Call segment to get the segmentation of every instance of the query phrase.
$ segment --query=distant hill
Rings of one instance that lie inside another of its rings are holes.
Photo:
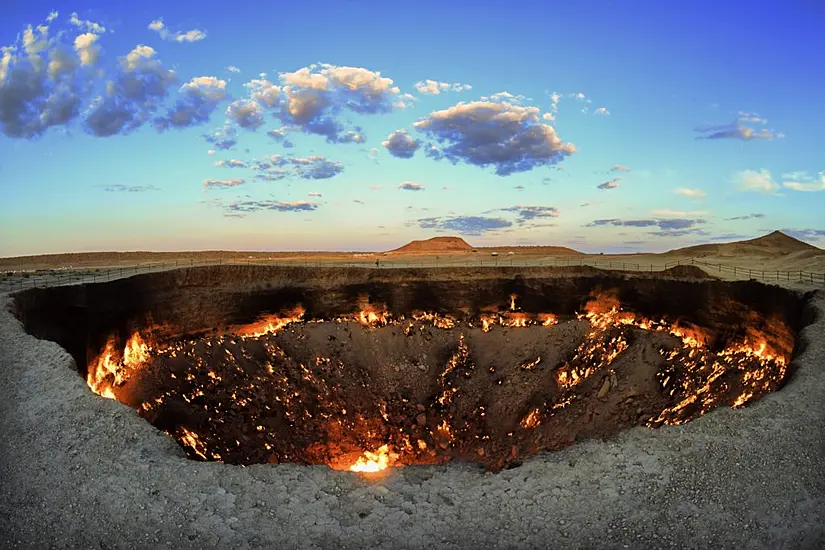
[[[821,249],[808,243],[804,242],[779,231],[775,231],[769,234],[754,239],[724,243],[705,244],[672,250],[667,254],[698,256],[773,256],[793,254],[797,255],[801,254],[806,255],[810,254],[817,255],[825,252]]]
[[[386,252],[386,254],[440,254],[471,252],[474,248],[460,237],[454,237],[444,236],[442,237],[436,237],[424,240],[415,240],[399,248]]]

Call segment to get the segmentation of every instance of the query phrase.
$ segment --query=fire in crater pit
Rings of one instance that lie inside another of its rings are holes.
[[[149,422],[173,436],[192,458],[238,464],[296,462],[367,473],[410,464],[434,464],[457,460],[478,462],[495,471],[536,453],[561,448],[583,438],[606,437],[634,425],[658,426],[683,423],[718,406],[740,407],[780,387],[787,375],[793,337],[768,340],[761,328],[776,336],[790,334],[778,319],[764,319],[762,325],[724,334],[663,318],[647,318],[623,309],[614,293],[595,293],[580,313],[571,315],[521,312],[515,293],[500,309],[475,316],[452,316],[422,311],[395,317],[386,307],[363,300],[354,314],[324,319],[307,319],[302,306],[215,334],[158,342],[149,332],[132,334],[121,350],[113,336],[88,367],[87,382],[93,392],[133,407]]]

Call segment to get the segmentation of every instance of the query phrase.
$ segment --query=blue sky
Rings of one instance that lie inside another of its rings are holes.
[[[264,9],[259,2],[166,3],[151,0],[123,5],[100,2],[17,2],[4,8],[0,24],[0,202],[0,252],[2,256],[72,251],[225,249],[246,250],[380,250],[436,235],[459,235],[476,245],[523,244],[567,245],[588,252],[660,251],[701,242],[751,238],[778,228],[819,246],[825,245],[825,99],[824,6],[811,0],[732,2],[595,1],[464,4],[428,1],[395,5],[359,0],[312,3],[280,2]]]

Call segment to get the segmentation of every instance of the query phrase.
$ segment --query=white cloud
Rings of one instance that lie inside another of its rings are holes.
[[[419,191],[424,189],[423,185],[416,182],[406,181],[398,185],[398,189],[403,190],[415,191]]]
[[[437,159],[444,158],[454,163],[461,162],[483,167],[494,166],[496,174],[504,176],[517,172],[528,171],[539,166],[553,165],[576,151],[575,146],[560,139],[552,126],[540,122],[539,109],[535,107],[523,106],[505,102],[474,101],[469,103],[461,102],[447,109],[433,112],[425,118],[413,124],[416,129],[443,145],[439,147],[427,143],[426,155]]]
[[[74,43],[75,50],[80,60],[81,65],[88,66],[95,66],[98,60],[100,51],[100,47],[95,44],[98,38],[98,35],[93,33],[85,33],[76,37]]]
[[[150,23],[147,28],[158,33],[163,40],[179,42],[195,42],[205,39],[207,35],[206,32],[198,29],[194,29],[186,31],[171,32],[160,17]]]
[[[774,180],[770,172],[766,168],[759,171],[747,170],[740,172],[734,176],[734,182],[739,189],[743,191],[747,191],[758,192],[768,194],[774,194],[779,187]]]
[[[241,72],[239,68],[238,67],[233,65],[228,65],[230,66],[225,67],[225,70],[232,73],[239,73]]]
[[[406,130],[397,130],[389,135],[387,139],[382,142],[382,146],[386,148],[391,155],[395,157],[407,159],[412,158],[421,145],[420,140],[414,138],[408,134]]]
[[[443,82],[427,79],[428,80],[419,81],[414,85],[417,91],[424,94],[437,95],[443,92],[460,92],[472,90],[472,86],[464,84]]]
[[[604,107],[599,107],[592,113],[595,115],[610,115],[609,111]]]
[[[784,180],[782,184],[785,187],[796,191],[809,192],[825,191],[825,172],[820,172],[816,178],[810,176],[804,172],[795,172],[783,175]]]
[[[100,34],[106,32],[106,28],[98,23],[92,21],[79,19],[78,14],[75,12],[70,15],[69,23],[81,29],[83,29],[89,32]],[[56,16],[56,12],[52,13]],[[51,13],[49,17],[53,17]]]

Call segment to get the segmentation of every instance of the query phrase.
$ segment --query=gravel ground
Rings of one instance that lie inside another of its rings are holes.
[[[492,475],[470,465],[402,468],[380,480],[367,481],[352,473],[292,465],[239,467],[188,461],[178,446],[123,405],[94,396],[73,369],[72,358],[54,343],[31,338],[7,310],[9,297],[0,296],[0,548],[404,548],[541,548],[563,546],[573,548],[821,548],[825,542],[825,414],[825,291],[810,302],[815,322],[799,335],[805,351],[794,361],[798,370],[787,387],[743,410],[721,409],[685,425],[654,430],[636,428],[606,442],[592,441],[525,461],[520,467]]]

